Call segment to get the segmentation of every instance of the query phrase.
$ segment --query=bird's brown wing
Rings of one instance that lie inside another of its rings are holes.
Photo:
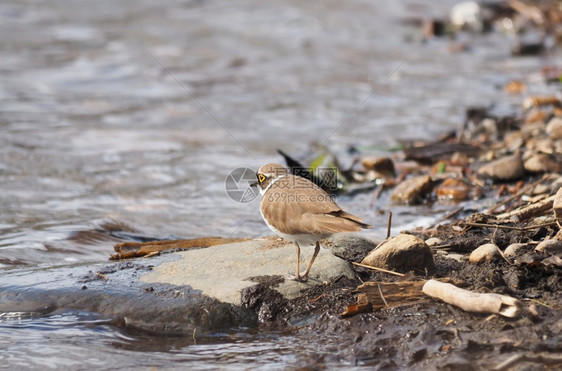
[[[283,233],[292,234],[327,234],[358,231],[362,228],[370,228],[360,218],[344,211],[334,202],[332,197],[316,185],[308,180],[298,176],[288,175],[276,181],[264,195],[261,205],[262,214],[269,216],[270,222],[276,220],[274,227]]]

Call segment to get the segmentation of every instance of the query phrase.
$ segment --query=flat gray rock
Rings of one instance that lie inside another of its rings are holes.
[[[201,290],[202,294],[216,299],[222,302],[241,305],[241,290],[259,283],[251,277],[270,276],[284,276],[284,281],[273,287],[287,299],[297,298],[301,292],[314,286],[328,282],[342,275],[353,279],[355,274],[349,263],[335,256],[328,250],[322,248],[313,265],[307,282],[298,282],[290,279],[290,275],[295,275],[296,257],[296,246],[276,237],[268,237],[255,240],[216,246],[203,249],[189,250],[177,253],[180,259],[163,263],[156,267],[150,272],[140,277],[140,281],[146,283],[161,283],[182,286],[188,285],[195,290]],[[305,269],[315,249],[311,246],[301,246],[301,272]]]
[[[26,312],[41,315],[68,310],[78,310],[94,312],[114,318],[124,325],[159,333],[174,334],[192,334],[195,330],[200,333],[239,326],[251,326],[259,322],[255,308],[242,304],[242,295],[244,290],[246,301],[252,299],[252,286],[261,284],[279,292],[287,299],[298,297],[304,290],[341,276],[354,277],[354,272],[349,263],[335,256],[328,249],[321,250],[312,268],[308,282],[298,282],[288,279],[295,272],[296,256],[296,247],[275,236],[261,239],[160,255],[117,262],[51,267],[30,267],[5,272],[0,278],[0,312]],[[301,270],[305,268],[313,252],[313,247],[301,247]],[[277,305],[273,302],[267,305]]]

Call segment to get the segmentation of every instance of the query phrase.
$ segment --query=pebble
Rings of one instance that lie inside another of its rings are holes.
[[[525,123],[521,128],[521,134],[526,138],[532,138],[530,139],[544,135],[546,126],[544,122],[534,122],[532,123]]]
[[[546,127],[546,132],[552,140],[557,140],[562,139],[562,118],[558,117],[553,117],[548,123]]]
[[[414,271],[419,273],[423,273],[435,270],[435,265],[431,251],[425,242],[418,237],[406,234],[401,234],[397,236],[389,239],[370,252],[360,263],[376,267],[406,273],[404,272]]]
[[[430,238],[429,238],[425,241],[426,245],[430,247],[437,246],[441,245],[443,243],[442,239],[441,239],[437,237],[432,237]]]
[[[562,241],[561,241],[557,239],[549,239],[551,240],[546,240],[541,242],[535,249],[535,253],[536,252],[548,255],[562,255]]]
[[[515,153],[515,154],[498,159],[484,165],[478,170],[478,174],[500,181],[506,181],[519,179],[524,175],[525,171],[522,159],[519,153]]]
[[[543,137],[545,138],[531,138],[531,139],[527,141],[526,145],[528,149],[531,149],[538,153],[553,154],[554,152],[554,145],[553,141],[549,138],[547,137]]]
[[[431,191],[433,184],[430,175],[423,175],[407,179],[395,187],[395,188],[391,196],[393,202],[408,204],[419,204],[425,195]]]
[[[545,153],[537,153],[528,158],[524,163],[524,169],[531,173],[539,173],[550,172],[555,173],[560,171],[560,164],[549,155]]]
[[[366,170],[374,171],[379,177],[388,178],[393,178],[395,175],[395,168],[394,163],[391,158],[387,157],[375,157],[369,156],[361,159],[361,163]]]
[[[528,244],[526,243],[514,243],[512,244],[511,244],[505,249],[504,254],[507,257],[514,257],[518,255],[523,252],[527,248]]]
[[[449,178],[444,180],[442,184],[438,187],[436,192],[439,199],[445,199],[457,201],[461,201],[466,200],[470,189],[468,185],[464,181],[456,179]]]
[[[486,261],[490,261],[496,257],[499,257],[500,255],[498,248],[495,244],[489,243],[480,246],[473,251],[472,252],[469,257],[469,262],[473,264],[480,263]]]

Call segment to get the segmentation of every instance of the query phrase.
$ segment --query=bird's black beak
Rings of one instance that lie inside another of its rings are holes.
[[[257,181],[255,182],[250,183],[250,187],[257,187],[258,186],[258,182]]]

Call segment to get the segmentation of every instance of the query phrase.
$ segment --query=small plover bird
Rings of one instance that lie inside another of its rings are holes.
[[[300,176],[291,175],[287,169],[278,164],[270,163],[260,167],[256,174],[258,187],[262,196],[260,207],[261,214],[268,227],[279,236],[294,243],[297,247],[296,280],[306,280],[314,261],[320,250],[319,241],[328,237],[335,233],[346,232],[355,232],[365,228],[373,228],[360,218],[344,211],[337,205],[331,196],[314,183]],[[314,253],[305,271],[301,274],[299,269],[300,245],[315,245]]]

